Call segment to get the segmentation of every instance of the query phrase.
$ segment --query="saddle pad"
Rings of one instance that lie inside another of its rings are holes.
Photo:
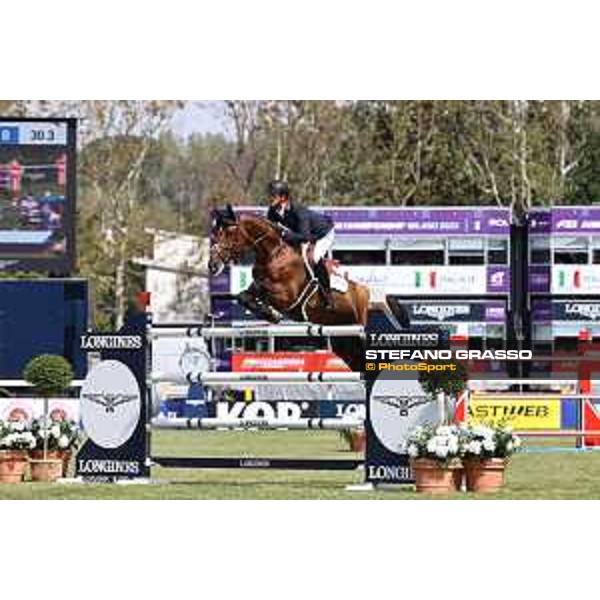
[[[348,281],[345,277],[341,275],[333,272],[330,276],[330,281],[331,289],[339,292],[344,293],[348,291],[348,285],[349,287]]]

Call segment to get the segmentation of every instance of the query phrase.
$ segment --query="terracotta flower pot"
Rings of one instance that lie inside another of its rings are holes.
[[[45,459],[43,450],[30,451],[30,464],[32,481],[39,482],[48,482],[55,481],[63,476],[64,452],[60,451],[48,451]]]
[[[460,489],[460,483],[462,480],[462,468],[459,461],[450,463],[446,465],[430,459],[411,459],[410,464],[415,480],[416,490],[418,493],[439,494],[447,494],[452,493]]]
[[[366,444],[366,431],[358,431],[353,433],[349,442],[351,452],[364,452]]]
[[[9,484],[19,483],[23,481],[28,462],[26,451],[16,450],[5,450],[0,452],[0,483],[11,483]]]
[[[468,491],[479,493],[493,493],[498,491],[504,486],[504,477],[507,460],[503,458],[475,459],[470,459],[464,460],[466,480],[466,486]]]

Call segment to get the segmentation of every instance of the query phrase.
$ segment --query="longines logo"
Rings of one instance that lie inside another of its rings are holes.
[[[390,395],[374,395],[373,399],[385,405],[391,406],[399,410],[399,417],[408,417],[410,409],[426,404],[432,401],[430,397],[426,396]]]
[[[85,350],[115,350],[119,349],[128,350],[133,350],[140,349],[144,346],[140,335],[112,335],[92,334],[80,335],[81,348]]]
[[[140,397],[135,394],[130,394],[92,393],[86,393],[85,395],[81,393],[81,399],[97,404],[104,407],[106,413],[114,413],[117,407],[126,403],[135,401]]]
[[[380,347],[430,347],[439,345],[439,333],[425,333],[417,332],[413,333],[408,332],[404,333],[369,333],[371,346]]]
[[[140,420],[141,412],[141,396],[137,380],[129,368],[122,362],[115,360],[106,360],[99,363],[88,373],[81,390],[81,417],[84,429],[94,443],[101,448],[116,448],[122,446],[133,434]]]
[[[600,318],[600,303],[587,304],[585,303],[567,303],[565,309],[565,313],[568,315],[579,315],[587,318],[593,320]]]
[[[470,305],[458,305],[424,304],[415,304],[412,311],[415,316],[424,316],[441,321],[461,315],[470,315]]]

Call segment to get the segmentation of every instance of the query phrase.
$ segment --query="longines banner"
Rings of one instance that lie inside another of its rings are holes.
[[[408,310],[411,322],[505,322],[505,306],[503,302],[479,302],[445,301],[424,301],[412,302],[402,299],[403,306]]]
[[[76,463],[76,474],[88,480],[108,481],[125,478],[149,476],[149,467],[146,463],[147,447],[144,409],[146,398],[145,372],[147,343],[144,324],[133,319],[116,334],[90,333],[81,337],[80,346],[87,351],[100,351],[102,360],[89,372],[83,384],[80,395],[81,420],[88,438],[78,453]],[[139,319],[145,319],[145,315],[140,315]]]
[[[367,397],[367,418],[366,422],[367,442],[365,462],[366,480],[373,483],[411,483],[413,479],[409,463],[409,458],[404,449],[404,444],[411,429],[418,425],[437,424],[439,416],[437,404],[423,389],[418,380],[418,372],[411,373],[380,369],[386,359],[365,361],[365,373]],[[367,330],[367,350],[396,350],[445,349],[449,347],[447,334],[436,327],[430,326],[413,327],[399,331],[389,322],[371,318]]]

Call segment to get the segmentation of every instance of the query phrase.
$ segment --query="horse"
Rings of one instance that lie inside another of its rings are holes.
[[[236,214],[229,204],[225,210],[216,211],[211,233],[212,241],[209,262],[209,271],[212,276],[220,274],[226,265],[239,262],[242,257],[249,252],[254,252],[253,283],[237,296],[237,301],[260,319],[277,324],[283,317],[296,321],[327,325],[356,324],[366,326],[369,313],[369,291],[366,286],[346,278],[341,281],[343,291],[332,284],[332,309],[325,308],[318,282],[312,270],[310,249],[304,254],[284,241],[281,234],[282,228],[262,217],[254,214]],[[331,339],[332,349],[354,371],[362,371],[364,341],[359,338],[336,337]],[[333,267],[332,261],[327,262],[331,274]]]

